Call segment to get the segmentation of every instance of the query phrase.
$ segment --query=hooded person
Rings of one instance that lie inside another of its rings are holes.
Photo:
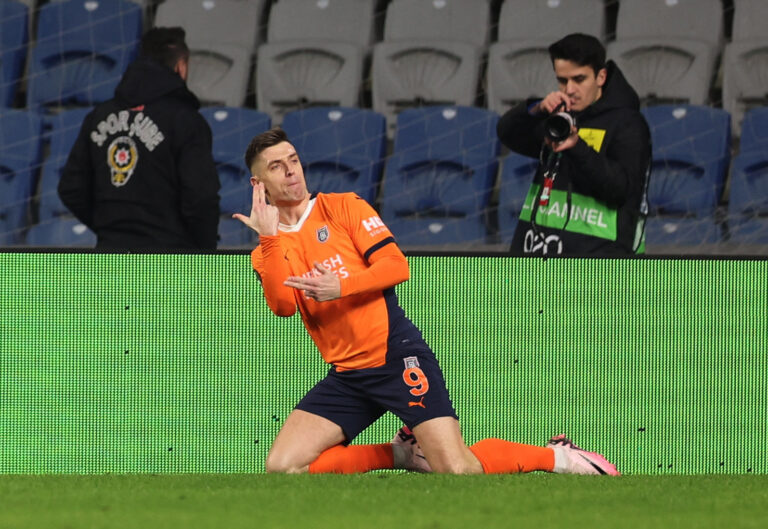
[[[559,88],[542,99],[530,99],[506,112],[498,122],[497,133],[502,143],[517,153],[539,159],[540,163],[522,208],[511,245],[511,253],[517,255],[608,255],[644,253],[644,225],[648,210],[647,195],[651,157],[650,129],[639,110],[639,98],[614,62],[605,60],[605,49],[597,38],[582,34],[571,34],[551,45],[549,51]]]
[[[216,248],[219,216],[219,180],[212,154],[212,136],[210,128],[199,111],[200,103],[186,85],[189,53],[183,28],[153,28],[142,37],[139,58],[129,65],[116,89],[114,98],[98,105],[86,116],[62,173],[58,191],[61,200],[77,218],[97,234],[97,248],[130,249],[187,249],[210,250]]]

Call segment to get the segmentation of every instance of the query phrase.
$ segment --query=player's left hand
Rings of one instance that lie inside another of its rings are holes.
[[[339,278],[331,271],[315,260],[314,267],[319,274],[309,277],[290,276],[282,283],[286,286],[303,290],[305,297],[320,302],[336,299],[341,296],[341,288]]]
[[[555,143],[548,139],[545,140],[551,148],[553,152],[560,152],[564,151],[573,147],[578,143],[579,139],[578,130],[576,127],[572,127],[570,136],[564,140],[560,142]]]

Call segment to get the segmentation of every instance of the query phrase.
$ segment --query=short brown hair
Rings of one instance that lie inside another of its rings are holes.
[[[254,137],[247,148],[245,155],[245,163],[249,172],[254,161],[259,154],[268,148],[283,142],[290,142],[285,131],[278,126],[276,126]]]

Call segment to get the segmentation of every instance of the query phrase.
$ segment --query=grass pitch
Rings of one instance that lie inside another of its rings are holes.
[[[746,475],[656,476],[626,476],[617,478],[539,474],[494,476],[446,476],[385,472],[348,476],[279,476],[260,474],[204,475],[107,475],[85,476],[59,475],[0,475],[0,527],[4,529],[23,528],[148,528],[161,527],[222,528],[390,528],[427,529],[489,527],[549,527],[630,528],[691,527],[764,528],[768,522],[768,476]]]

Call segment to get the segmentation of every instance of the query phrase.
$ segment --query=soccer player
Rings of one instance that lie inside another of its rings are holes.
[[[260,244],[251,254],[252,265],[260,278],[268,306],[277,316],[288,317],[299,311],[305,327],[327,363],[332,366],[327,376],[311,389],[288,416],[266,459],[267,472],[353,473],[392,468],[462,474],[543,471],[585,474],[618,474],[617,469],[602,456],[580,449],[563,436],[553,438],[546,447],[523,445],[499,439],[485,439],[467,448],[435,355],[399,305],[393,288],[409,278],[408,264],[391,233],[370,205],[353,193],[309,194],[298,154],[282,129],[274,128],[253,138],[244,157],[252,175],[253,201],[250,216],[232,215],[260,234]],[[351,445],[353,439],[387,411],[396,414],[406,425],[392,443]]]

